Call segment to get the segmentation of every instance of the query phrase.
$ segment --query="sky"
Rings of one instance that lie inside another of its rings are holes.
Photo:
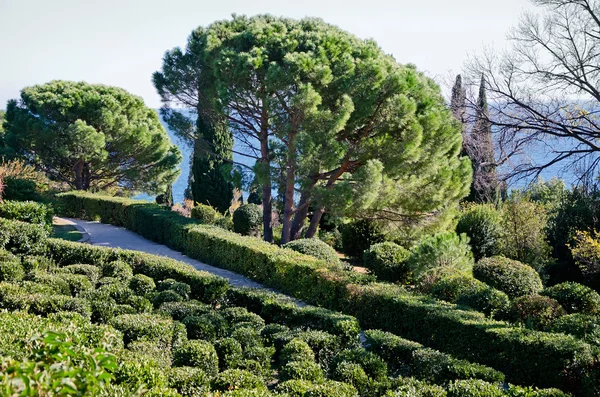
[[[23,87],[59,79],[119,86],[143,98],[149,107],[160,108],[160,100],[151,82],[152,73],[160,69],[162,56],[167,49],[184,45],[191,30],[217,20],[228,19],[232,13],[250,15],[266,13],[294,18],[319,17],[360,37],[375,39],[385,52],[392,54],[399,63],[411,63],[439,82],[460,71],[468,56],[479,53],[484,46],[504,47],[506,34],[517,22],[521,13],[530,7],[528,0],[412,0],[293,0],[213,0],[209,1],[199,0],[0,0],[0,109],[5,108],[8,99],[16,98]]]

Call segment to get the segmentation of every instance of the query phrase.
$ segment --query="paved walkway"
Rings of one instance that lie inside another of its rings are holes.
[[[89,221],[71,218],[58,218],[65,224],[72,224],[89,235],[89,243],[100,246],[135,250],[157,255],[168,257],[188,264],[199,270],[203,270],[227,279],[231,285],[238,287],[244,287],[259,288],[274,291],[246,277],[225,269],[214,267],[190,258],[179,252],[171,249],[164,245],[158,244],[146,239],[135,233],[123,228],[94,221]]]

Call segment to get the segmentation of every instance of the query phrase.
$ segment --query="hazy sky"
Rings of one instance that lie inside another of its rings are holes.
[[[0,109],[4,108],[8,99],[17,97],[21,88],[55,79],[76,80],[119,86],[143,98],[148,106],[159,107],[161,102],[151,83],[151,74],[160,68],[163,53],[172,47],[185,45],[188,34],[197,26],[207,25],[216,20],[229,18],[232,13],[251,15],[262,13],[298,18],[309,16],[319,17],[363,38],[374,38],[385,51],[394,55],[400,63],[415,63],[420,70],[437,79],[459,71],[467,56],[480,51],[483,45],[504,46],[507,30],[517,22],[519,16],[529,5],[528,0],[370,0],[366,1],[342,0],[256,0],[160,0],[0,0]]]

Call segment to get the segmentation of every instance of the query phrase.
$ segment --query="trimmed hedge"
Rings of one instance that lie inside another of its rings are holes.
[[[558,387],[591,396],[600,393],[599,351],[572,336],[533,331],[511,326],[505,323],[486,319],[482,313],[461,310],[455,305],[443,303],[430,298],[406,293],[401,287],[382,284],[356,285],[338,268],[301,254],[282,249],[254,238],[248,238],[211,226],[197,225],[194,221],[155,205],[85,193],[74,192],[59,196],[72,216],[97,219],[133,230],[154,241],[165,244],[203,262],[229,269],[260,281],[283,292],[310,303],[315,303],[356,316],[364,327],[383,329],[470,361],[475,361],[503,371],[510,381],[546,387]]]
[[[11,220],[0,218],[0,249],[4,249],[15,254],[26,254],[33,255],[44,252],[46,241],[49,235],[48,229],[44,226],[15,220]]]
[[[543,287],[541,279],[538,273],[533,268],[518,261],[509,259],[501,256],[480,259],[473,268],[473,273],[476,278],[506,293],[510,298],[514,298],[525,295],[534,295],[539,293]]]
[[[385,281],[405,283],[409,281],[411,274],[406,262],[411,253],[401,246],[392,242],[376,243],[363,252],[363,265],[374,273],[378,279]]]
[[[579,283],[571,282],[565,282],[545,289],[540,294],[557,300],[565,310],[569,313],[598,314],[600,311],[600,294],[592,289]]]
[[[22,221],[25,222],[49,227],[52,225],[53,211],[46,205],[32,201],[15,201],[5,200],[0,202],[0,218]]]
[[[282,248],[287,248],[300,253],[307,255],[332,263],[339,264],[340,261],[335,250],[330,246],[324,242],[316,238],[306,238],[292,241],[282,245]]]

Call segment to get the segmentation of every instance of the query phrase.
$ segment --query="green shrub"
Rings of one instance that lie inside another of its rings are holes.
[[[202,339],[210,341],[213,341],[218,338],[224,337],[228,332],[229,328],[226,320],[218,312],[208,312],[197,316],[187,316],[182,321],[186,328],[189,336],[193,339]]]
[[[446,391],[441,386],[431,385],[413,378],[397,378],[394,383],[395,383],[393,391],[388,391],[383,397],[408,397],[406,396],[415,397],[446,397]]]
[[[441,278],[434,283],[429,293],[436,298],[449,302],[455,303],[464,295],[473,291],[478,291],[487,287],[486,284],[478,280],[467,274],[452,274],[442,276]]]
[[[307,343],[298,339],[293,339],[287,343],[281,351],[279,356],[281,364],[284,365],[289,362],[294,361],[315,361],[315,354]]]
[[[476,278],[507,294],[510,298],[514,298],[525,295],[531,295],[539,293],[542,289],[543,285],[539,275],[533,268],[520,262],[499,256],[484,258],[477,262],[473,269],[473,273]]]
[[[12,254],[6,251],[0,249],[0,281],[13,282],[17,282],[23,279],[25,272],[23,267],[19,258]]]
[[[28,274],[28,280],[51,287],[54,291],[55,294],[71,295],[71,288],[69,283],[65,278],[63,274],[54,274],[41,271],[36,271]]]
[[[265,321],[258,315],[249,311],[245,308],[241,307],[231,307],[225,309],[221,311],[221,315],[228,321],[231,326],[242,323],[247,323],[256,328],[261,328],[265,326]]]
[[[212,310],[208,305],[195,301],[186,301],[184,302],[166,302],[160,306],[160,312],[166,314],[170,316],[177,321],[181,321],[185,318],[189,316],[199,316],[208,312]]]
[[[395,243],[390,242],[376,243],[364,251],[363,260],[364,266],[371,270],[376,275],[378,279],[394,282],[406,283],[411,279],[411,275],[406,263],[410,252]]]
[[[137,295],[146,296],[151,293],[156,289],[156,284],[152,278],[142,274],[135,274],[129,282],[129,288],[134,291]]]
[[[210,381],[209,377],[207,376],[205,372],[198,368],[188,367],[175,367],[169,369],[168,376],[168,386],[176,389],[182,395],[188,397],[194,397],[202,395],[208,392]]]
[[[274,336],[274,345],[280,352],[285,345],[294,339],[297,339],[306,342],[314,352],[316,361],[325,368],[328,368],[332,359],[342,348],[338,337],[322,331],[300,331],[296,330],[289,333],[281,333]]]
[[[232,231],[234,230],[234,226],[232,217],[229,215],[224,215],[226,216],[221,216],[217,218],[214,225],[228,231]]]
[[[421,239],[416,246],[411,249],[410,255],[406,263],[408,268],[414,279],[418,279],[437,269],[452,269],[456,271],[470,272],[473,265],[473,255],[468,244],[468,237],[464,234],[460,236],[453,232],[444,232]]]
[[[214,347],[210,342],[198,340],[190,340],[178,346],[173,349],[173,361],[175,366],[190,366],[200,368],[209,376],[215,376],[218,372],[218,357]]]
[[[22,264],[26,273],[30,273],[36,270],[45,271],[47,272],[54,271],[58,268],[58,265],[50,258],[44,256],[34,255],[30,255],[22,257]]]
[[[466,234],[470,239],[469,243],[476,261],[484,257],[489,257],[499,255],[501,247],[502,231],[502,218],[500,212],[491,204],[471,204],[462,210],[459,217],[456,229],[457,234]]]
[[[174,325],[171,319],[162,318],[151,314],[125,314],[114,317],[109,324],[123,333],[123,340],[126,346],[133,341],[141,339],[152,341],[161,341],[165,343],[170,344],[172,340],[174,332]]]
[[[235,232],[247,236],[260,236],[262,233],[262,209],[260,206],[253,204],[243,204],[233,214],[233,226]]]
[[[158,308],[165,303],[170,302],[181,302],[185,300],[181,295],[176,292],[172,290],[164,290],[166,291],[159,292],[154,295],[152,299],[153,304],[155,308]]]
[[[569,313],[575,313],[596,314],[600,312],[600,294],[588,287],[574,282],[566,282],[544,289],[541,293],[541,295],[547,296],[558,301],[565,310]]]
[[[133,356],[146,360],[153,361],[158,366],[165,369],[170,367],[172,358],[170,353],[161,342],[153,341],[149,341],[141,339],[143,340],[134,341],[129,344],[127,348],[128,352],[131,352]]]
[[[469,306],[489,316],[496,318],[500,318],[504,317],[510,308],[511,302],[509,297],[503,292],[491,287],[487,286],[484,288],[467,292],[458,298],[456,304]]]
[[[322,382],[325,378],[324,372],[318,364],[313,361],[290,361],[280,368],[279,372],[280,380],[283,381],[294,379],[315,382]]]
[[[4,189],[2,193],[3,199],[7,200],[22,201],[31,200],[35,201],[40,199],[40,195],[38,191],[36,182],[33,180],[23,178],[11,177],[6,177],[3,182],[4,184]]]
[[[364,370],[361,365],[344,361],[337,365],[332,375],[333,380],[344,382],[353,386],[359,391],[361,395],[369,395],[368,390],[369,386],[371,386],[371,380]]]
[[[344,224],[341,228],[341,232],[343,252],[347,255],[360,258],[367,249],[373,245],[385,241],[385,234],[382,229],[382,228],[377,222],[370,220],[363,219]]]
[[[509,388],[505,392],[505,396],[510,397],[569,397],[572,395],[557,389],[540,389],[532,387],[523,387],[519,386],[509,385]]]
[[[565,312],[561,305],[554,299],[545,296],[535,295],[526,295],[515,299],[512,303],[510,311],[510,317],[513,321],[517,321],[523,323],[531,328],[538,329],[543,329],[549,325],[554,320],[559,317],[563,316]]]
[[[304,397],[358,397],[358,393],[356,389],[351,385],[345,383],[329,380],[325,380],[324,382],[315,384],[304,394]]]
[[[112,277],[117,278],[123,281],[127,281],[133,277],[133,271],[130,265],[123,261],[117,260],[106,263],[102,265],[102,273],[104,277]]]
[[[318,259],[323,260],[329,263],[339,264],[340,262],[336,251],[331,247],[317,238],[307,238],[303,239],[300,239],[286,243],[281,247],[290,249],[303,254],[312,256]]]
[[[447,397],[502,397],[504,392],[498,387],[500,386],[476,379],[469,380],[458,380],[449,384],[447,390]]]
[[[161,292],[164,291],[173,291],[180,295],[186,300],[188,299],[191,294],[191,287],[187,283],[179,282],[173,279],[166,279],[158,282],[156,289]]]
[[[355,363],[361,366],[369,377],[378,380],[384,380],[387,376],[387,365],[379,356],[371,352],[361,348],[357,348],[353,349],[347,349],[340,352],[332,359],[331,370],[335,372],[338,365],[343,362]]]
[[[76,264],[70,265],[61,268],[63,271],[77,275],[81,275],[86,277],[92,285],[96,285],[101,276],[101,269],[97,267],[92,265],[82,264]]]
[[[114,371],[115,383],[121,384],[132,390],[136,390],[139,388],[145,388],[149,389],[156,388],[164,389],[167,385],[167,377],[164,368],[159,367],[154,361],[129,353],[121,356],[119,362],[118,368]]]
[[[0,218],[0,249],[4,249],[15,254],[19,254],[36,255],[44,252],[46,248],[46,243],[49,233],[46,227],[40,225]]]
[[[216,390],[223,391],[239,389],[266,389],[266,386],[262,378],[248,371],[239,369],[229,369],[218,374],[211,383],[213,389]]]
[[[0,218],[11,219],[44,226],[49,227],[52,225],[53,212],[49,207],[43,204],[32,201],[15,201],[5,200],[0,202]]]
[[[548,326],[547,331],[563,333],[573,335],[593,345],[600,346],[600,318],[597,316],[578,313],[561,316],[557,318]]]
[[[198,220],[202,224],[212,225],[216,223],[215,222],[219,215],[215,209],[208,205],[200,204],[196,204],[192,209],[191,213],[191,217]]]
[[[218,356],[219,362],[219,366],[220,370],[233,369],[240,363],[243,358],[243,352],[241,344],[236,340],[232,338],[225,338],[216,342],[214,346]]]

